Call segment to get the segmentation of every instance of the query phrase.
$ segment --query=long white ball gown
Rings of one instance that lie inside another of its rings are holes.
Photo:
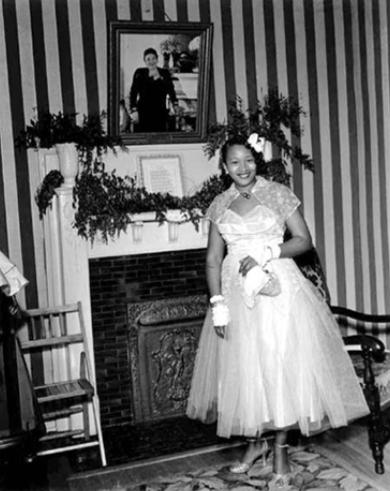
[[[277,259],[270,262],[269,267],[279,279],[281,291],[277,296],[258,295],[250,299],[244,291],[238,270],[240,259],[268,244],[282,242],[287,219],[300,204],[299,199],[285,186],[259,178],[251,192],[257,199],[257,205],[242,217],[228,207],[239,194],[233,186],[217,197],[209,208],[208,217],[216,223],[227,245],[227,252],[222,269],[222,291],[230,311],[231,320],[226,328],[225,339],[218,338],[213,328],[210,312],[206,315],[197,353],[187,410],[188,417],[208,422],[217,421],[217,435],[224,437],[235,435],[254,436],[271,429],[299,428],[306,435],[330,426],[335,427],[341,426],[368,413],[368,408],[348,354],[344,351],[344,345],[337,325],[326,303],[311,282],[304,277],[292,259]]]

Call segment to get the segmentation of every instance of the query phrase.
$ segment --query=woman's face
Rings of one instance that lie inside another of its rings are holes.
[[[251,151],[243,145],[233,145],[227,150],[226,159],[224,166],[226,170],[236,185],[241,188],[245,188],[250,186],[256,181],[256,163]]]
[[[145,63],[148,68],[156,68],[158,59],[154,54],[150,53],[146,55],[144,59]]]

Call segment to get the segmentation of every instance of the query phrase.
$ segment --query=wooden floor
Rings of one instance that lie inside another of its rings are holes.
[[[215,445],[192,451],[188,451],[173,455],[125,464],[101,470],[98,474],[93,471],[74,475],[68,478],[68,484],[71,491],[92,491],[100,488],[107,489],[114,489],[125,483],[135,486],[159,477],[175,474],[181,474],[221,464],[222,465],[232,462],[240,457],[242,451],[243,443],[233,446],[228,444],[224,445]]]
[[[99,488],[112,489],[124,482],[134,485],[173,473],[182,473],[219,464],[223,465],[237,460],[242,452],[242,445],[236,444],[235,446],[219,445],[198,450],[185,452],[167,457],[157,458],[107,468],[98,472],[94,471],[81,473],[70,477],[68,483],[71,491],[86,491]],[[367,431],[365,426],[355,423],[347,428],[332,430],[309,440],[317,446],[320,451],[332,460],[367,482],[375,489],[382,491],[390,491],[390,442],[385,453],[385,475],[379,475],[374,472],[373,460],[368,445]]]
[[[355,423],[345,428],[328,431],[316,439],[317,443],[324,454],[343,467],[349,470],[354,474],[361,477],[375,488],[381,491],[390,491],[390,442],[385,449],[384,458],[385,473],[382,476],[375,473],[373,459],[371,455],[371,451],[368,446],[368,439],[366,427]]]

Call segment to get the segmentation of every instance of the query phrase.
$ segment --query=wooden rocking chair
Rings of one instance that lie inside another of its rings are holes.
[[[35,392],[47,427],[46,435],[40,437],[37,455],[46,455],[99,445],[102,466],[106,466],[106,459],[99,414],[99,402],[91,376],[92,372],[82,312],[81,303],[78,303],[47,308],[29,310],[25,311],[28,335],[27,339],[21,339],[21,347],[28,360],[30,356],[30,370]],[[90,408],[92,411],[97,435],[91,435]],[[75,421],[78,413],[82,415]],[[40,366],[40,370],[35,369]]]

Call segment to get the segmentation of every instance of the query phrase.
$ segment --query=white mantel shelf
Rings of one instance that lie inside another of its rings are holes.
[[[125,232],[122,232],[114,238],[108,238],[107,243],[98,238],[88,245],[88,258],[108,257],[174,251],[205,248],[207,244],[207,234],[208,228],[207,223],[203,218],[199,224],[198,232],[192,222],[164,222],[161,224],[156,221],[150,219],[150,214],[140,214],[136,225],[130,224]],[[136,240],[137,231],[139,235],[138,240]],[[138,226],[138,230],[133,230]]]

